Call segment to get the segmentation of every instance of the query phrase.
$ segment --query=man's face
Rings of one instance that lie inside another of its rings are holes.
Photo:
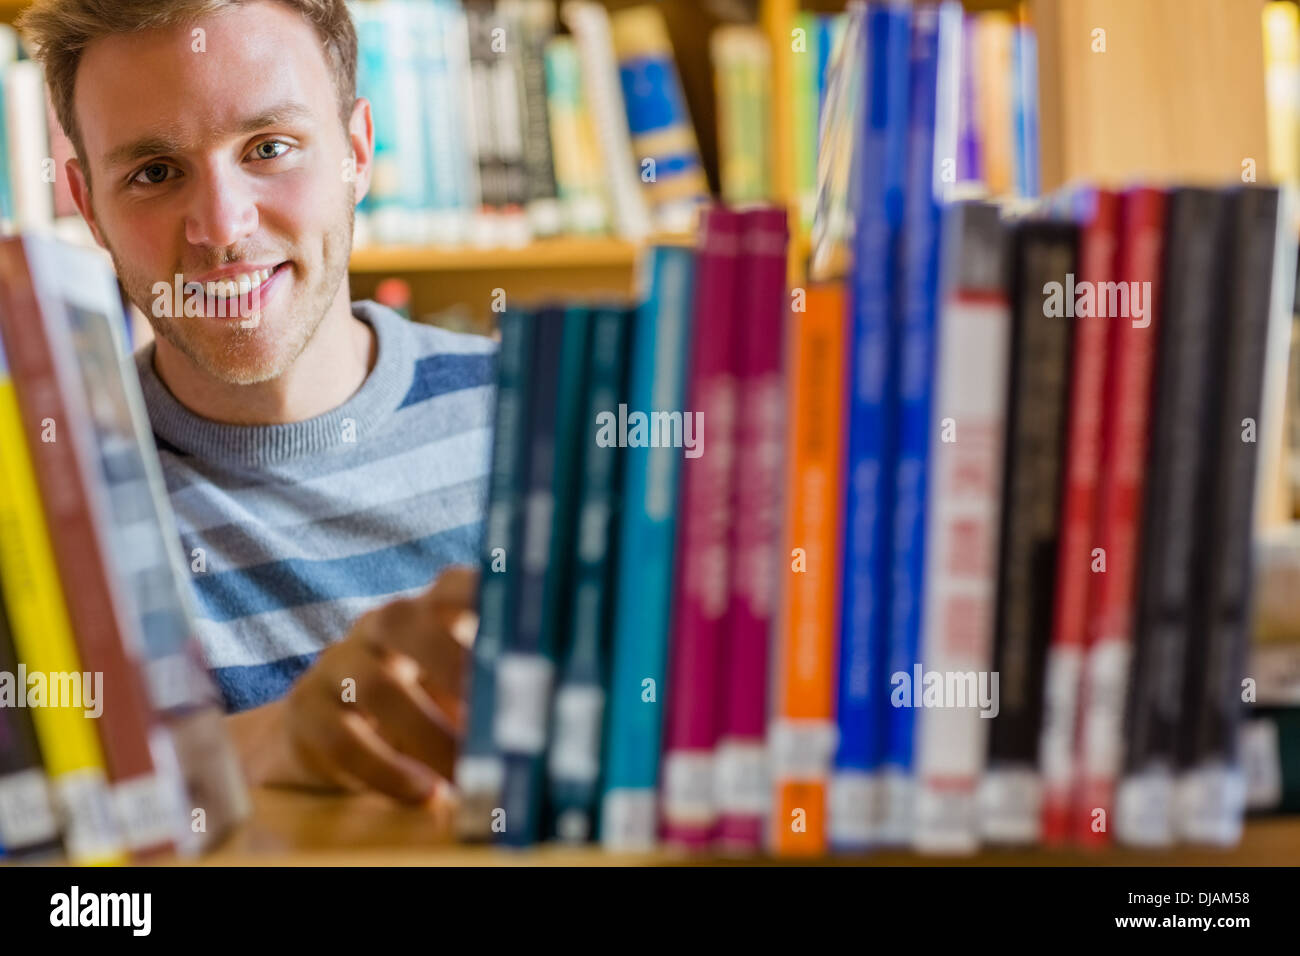
[[[156,333],[218,382],[246,385],[277,378],[299,357],[338,294],[350,253],[354,207],[368,181],[369,108],[360,100],[347,130],[340,121],[337,91],[317,32],[296,11],[276,2],[258,2],[180,27],[102,38],[88,45],[77,73],[74,103],[89,171],[89,188],[77,169],[72,171],[73,192],[108,252],[131,301],[147,315]],[[156,295],[156,282],[174,289],[179,274],[182,293],[188,284],[190,310],[176,313],[174,295]]]

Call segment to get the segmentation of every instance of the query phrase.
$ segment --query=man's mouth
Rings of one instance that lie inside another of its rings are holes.
[[[289,271],[291,262],[285,261],[275,265],[227,273],[215,279],[187,281],[185,288],[186,297],[195,296],[201,300],[202,314],[206,317],[243,320],[242,325],[251,326],[260,320],[262,311]]]

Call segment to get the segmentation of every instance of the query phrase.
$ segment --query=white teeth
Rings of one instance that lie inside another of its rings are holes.
[[[263,269],[255,272],[242,274],[225,279],[207,282],[205,290],[208,297],[223,298],[245,295],[269,279],[273,270],[269,269]]]

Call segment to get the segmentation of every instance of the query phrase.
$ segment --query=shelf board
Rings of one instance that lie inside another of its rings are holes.
[[[352,252],[350,270],[355,273],[547,269],[571,269],[619,267],[630,268],[634,265],[638,249],[637,244],[616,238],[600,237],[596,238],[562,238],[538,240],[522,247],[489,248],[422,246],[402,246],[359,248]]]
[[[522,851],[456,844],[450,840],[452,808],[442,799],[423,807],[398,806],[377,795],[328,796],[273,788],[254,788],[252,818],[213,853],[190,862],[220,866],[274,865],[625,866],[779,864],[903,866],[1264,866],[1293,865],[1300,856],[1300,818],[1294,816],[1249,820],[1240,845],[1227,851],[1187,846],[1161,851],[1114,849],[1092,852],[1031,849],[988,850],[966,857],[923,856],[899,851],[812,860],[757,858],[690,857],[665,851],[614,855],[592,847],[543,846]]]

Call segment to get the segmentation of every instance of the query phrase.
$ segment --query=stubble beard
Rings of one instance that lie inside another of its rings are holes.
[[[117,274],[128,298],[148,319],[157,337],[169,343],[212,379],[227,385],[254,385],[278,378],[297,361],[320,327],[344,279],[351,250],[355,213],[353,199],[345,194],[336,225],[324,234],[319,259],[308,259],[297,246],[289,248],[286,258],[289,275],[280,279],[297,281],[297,289],[280,290],[271,317],[253,317],[247,324],[236,318],[220,320],[215,326],[211,319],[155,314],[153,287],[160,277],[146,275],[129,267],[105,240]],[[202,268],[211,268],[246,258],[236,249]],[[174,277],[163,277],[170,288]]]

